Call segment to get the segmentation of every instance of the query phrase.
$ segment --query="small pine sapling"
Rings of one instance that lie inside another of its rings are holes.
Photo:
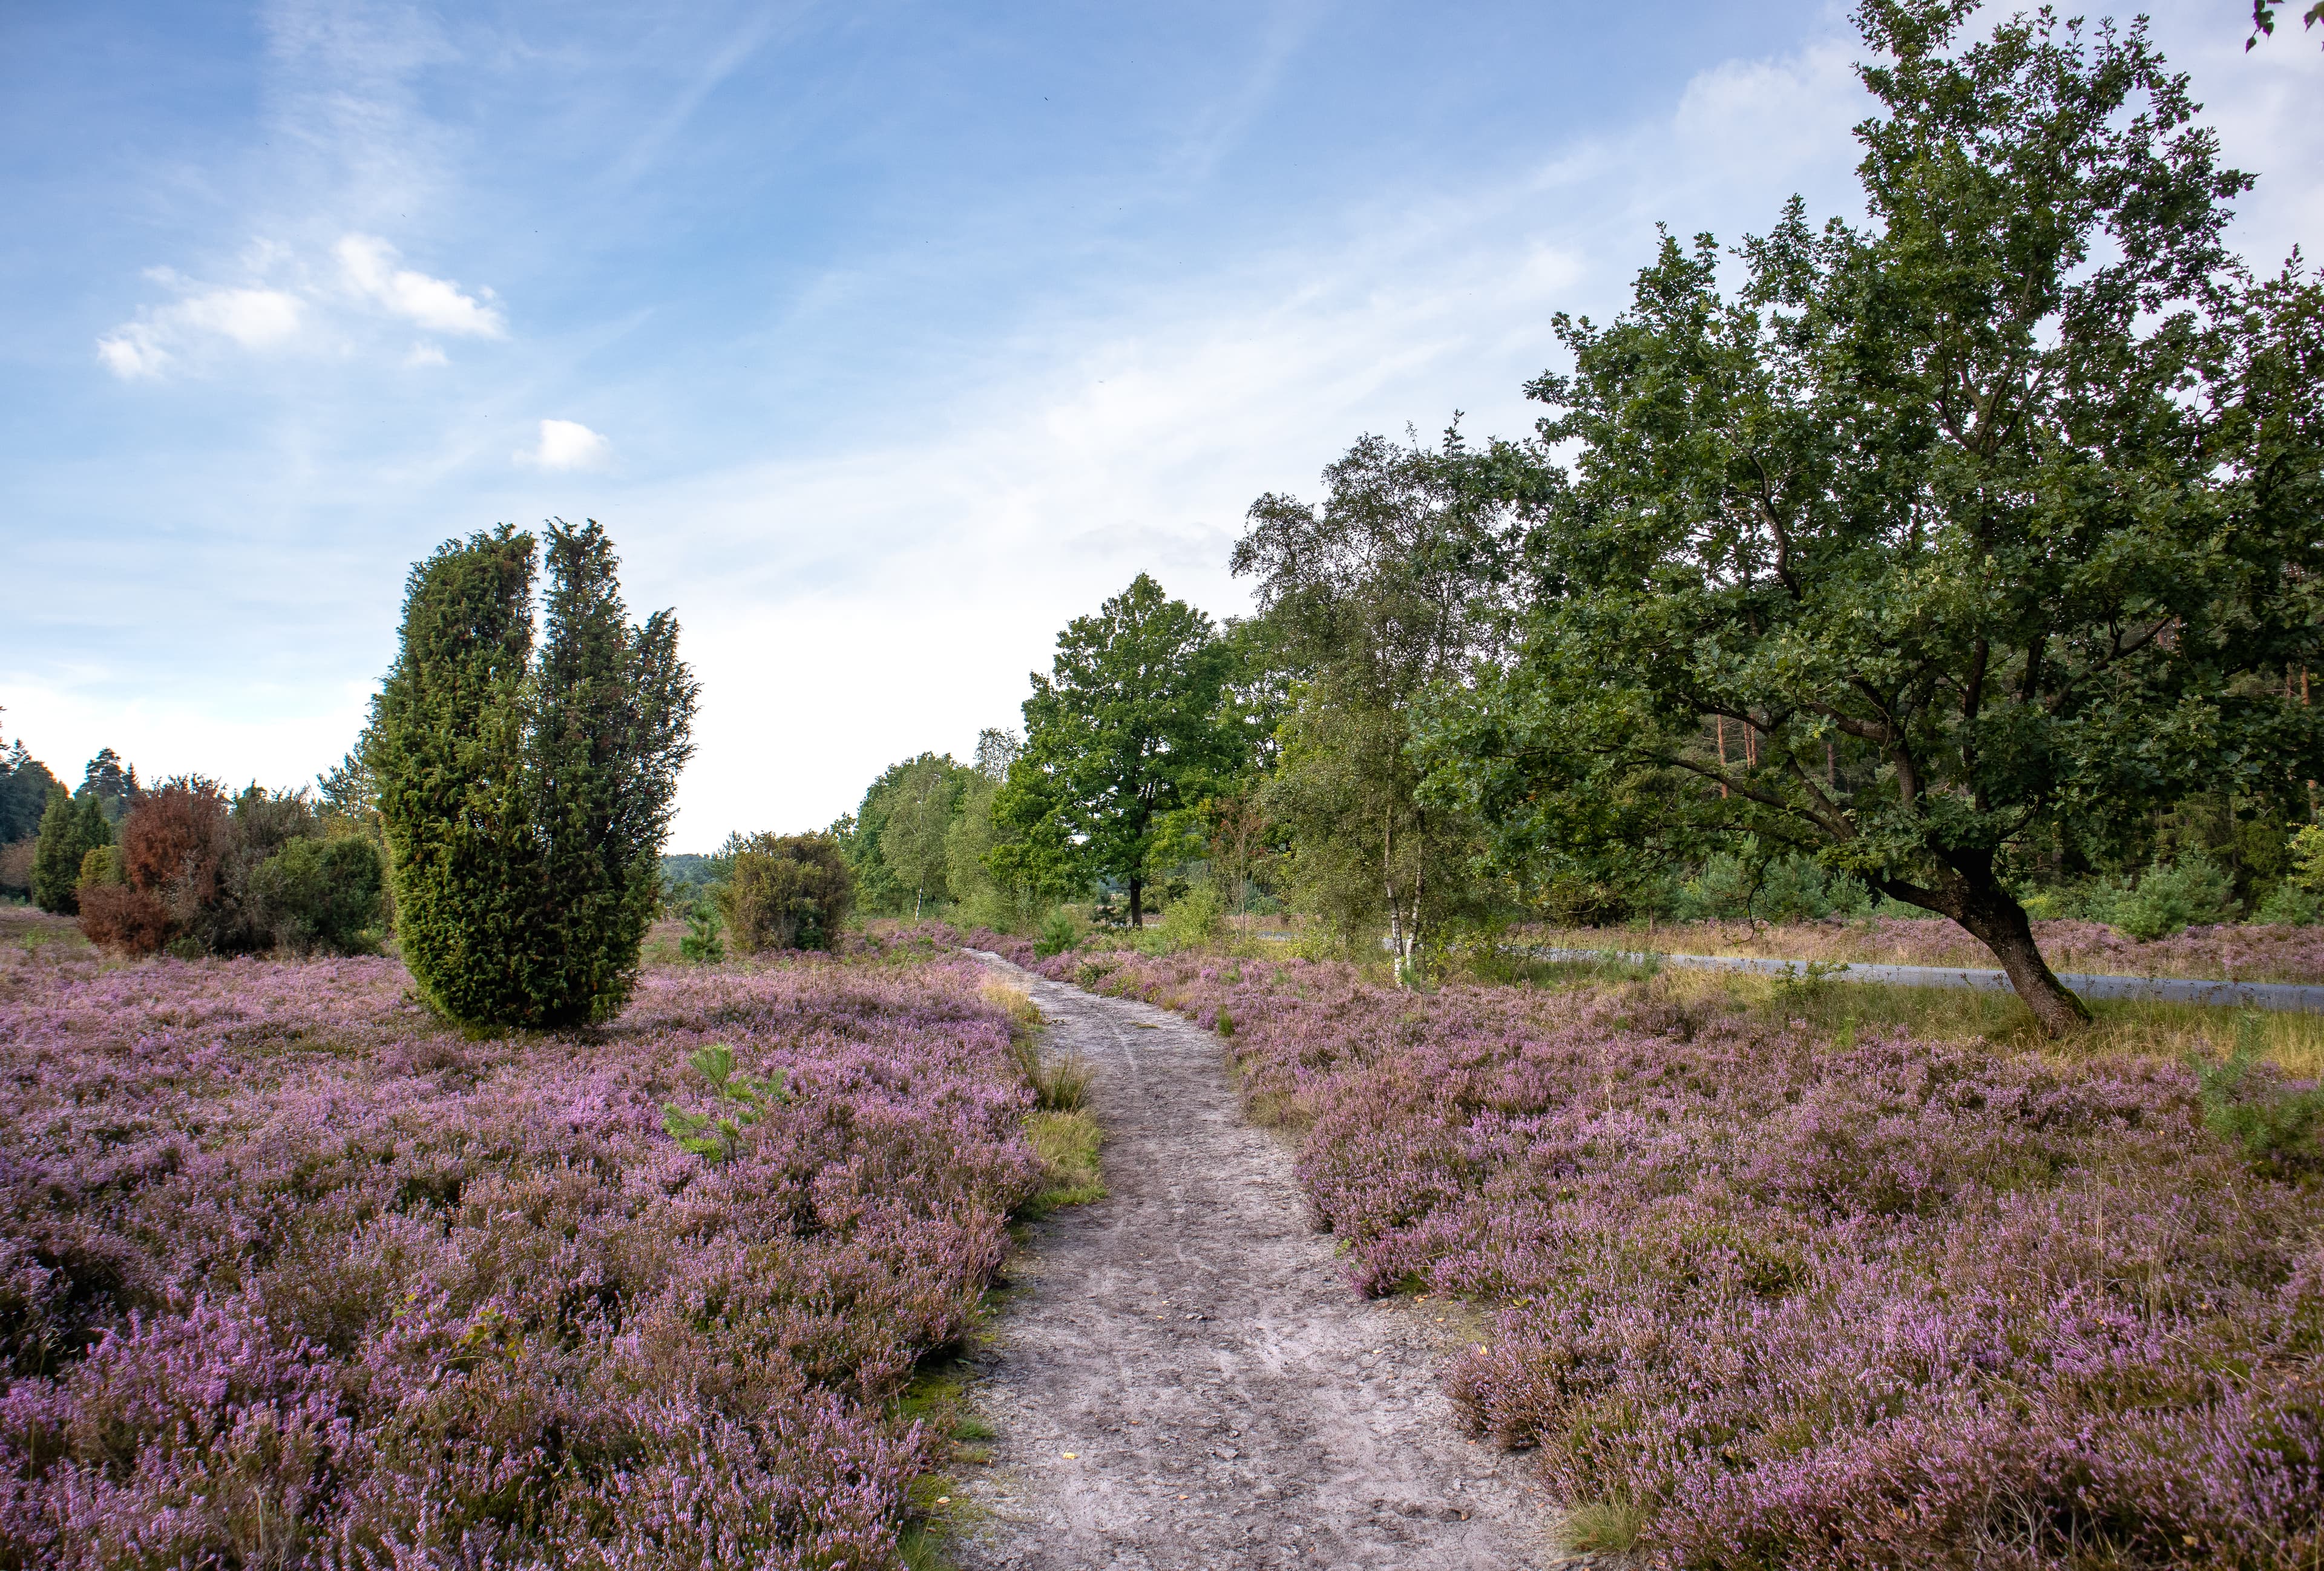
[[[687,1061],[724,1107],[702,1114],[687,1114],[674,1102],[662,1105],[663,1129],[686,1151],[718,1164],[730,1160],[738,1151],[748,1128],[756,1123],[769,1105],[790,1102],[785,1070],[779,1068],[764,1077],[734,1072],[733,1047],[720,1042],[697,1049]]]

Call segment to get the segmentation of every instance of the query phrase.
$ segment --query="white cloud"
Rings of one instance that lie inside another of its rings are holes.
[[[588,469],[601,467],[610,455],[610,443],[604,436],[576,421],[545,418],[539,422],[539,439],[536,448],[520,450],[512,456],[518,463],[547,470]]]
[[[271,288],[226,287],[190,293],[177,302],[147,311],[138,320],[120,325],[97,341],[97,356],[117,376],[125,380],[159,377],[181,356],[223,339],[250,351],[281,347],[299,335],[304,323],[304,302],[292,294]],[[163,282],[175,282],[175,275],[163,273]]]
[[[402,364],[409,367],[435,367],[448,365],[448,358],[438,346],[422,341],[415,343],[403,356]]]
[[[357,295],[429,331],[456,336],[498,338],[505,336],[505,322],[488,289],[475,296],[464,293],[455,282],[395,265],[397,250],[383,238],[357,234],[346,236],[334,247],[346,284]]]

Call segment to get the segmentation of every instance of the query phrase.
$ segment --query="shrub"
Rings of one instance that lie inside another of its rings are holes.
[[[171,941],[187,939],[201,949],[215,926],[223,887],[221,874],[230,836],[230,807],[216,783],[190,775],[172,780],[148,794],[124,823],[120,841],[124,873],[129,886],[151,895],[166,915]]]
[[[171,924],[167,908],[152,892],[117,883],[88,886],[79,892],[81,931],[91,942],[134,955],[150,955],[160,951],[170,939]]]
[[[250,920],[281,948],[300,956],[320,951],[346,955],[361,953],[372,947],[370,934],[380,919],[383,875],[378,851],[369,840],[353,836],[326,840],[308,836],[292,840],[251,871],[248,891]]]
[[[2237,912],[2230,875],[2200,854],[2168,864],[2157,862],[2142,875],[2133,890],[2116,898],[2109,920],[2127,936],[2143,940],[2160,938],[2192,925],[2233,921]]]
[[[31,894],[35,904],[52,914],[74,915],[78,910],[77,891],[82,862],[89,851],[111,843],[113,836],[99,799],[92,796],[75,800],[60,785],[51,789],[42,819],[31,873]]]
[[[1225,905],[1213,887],[1205,883],[1192,889],[1167,907],[1159,924],[1159,936],[1165,949],[1170,952],[1198,950],[1215,944],[1224,929]]]
[[[2282,1084],[2280,1075],[2260,1065],[2251,1040],[2256,1036],[2255,1021],[2241,1021],[2243,1042],[2225,1064],[2193,1063],[2204,1123],[2211,1132],[2235,1143],[2254,1166],[2278,1176],[2289,1176],[2324,1165],[2324,1087],[2292,1088]]]
[[[678,772],[686,760],[697,685],[677,654],[678,624],[666,612],[632,626],[618,594],[613,548],[594,521],[577,531],[558,522],[548,530],[549,588],[540,657],[533,651],[535,541],[507,527],[447,543],[411,573],[396,661],[384,680],[362,749],[392,854],[401,951],[425,998],[449,1017],[471,1023],[556,1027],[610,1017],[634,988],[643,934],[659,900],[659,858]]]
[[[718,964],[725,959],[725,947],[720,932],[721,919],[715,904],[706,900],[697,900],[687,913],[688,931],[680,940],[680,952],[682,959],[694,964]]]
[[[108,845],[89,849],[83,856],[76,883],[76,893],[84,900],[90,888],[124,883],[119,847]]]
[[[1044,920],[1035,947],[1035,954],[1045,958],[1074,949],[1083,939],[1083,928],[1069,911],[1061,907],[1053,910]]]
[[[719,896],[721,910],[738,947],[747,954],[776,949],[830,948],[852,909],[853,881],[835,838],[823,833],[781,836],[763,833],[747,839],[733,858],[733,872]]]
[[[2253,914],[2255,923],[2290,926],[2313,926],[2324,922],[2324,893],[2287,879],[2280,883],[2264,897]]]
[[[30,898],[32,868],[37,853],[37,838],[28,838],[0,847],[0,896],[11,898]]]

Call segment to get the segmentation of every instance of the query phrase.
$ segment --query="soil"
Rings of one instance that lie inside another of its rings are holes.
[[[1079,1052],[1095,1067],[1088,1103],[1104,1128],[1107,1199],[1046,1218],[1012,1266],[1010,1300],[978,1362],[975,1406],[998,1432],[988,1464],[955,1486],[954,1560],[969,1571],[1283,1567],[1508,1568],[1587,1563],[1556,1548],[1552,1504],[1526,1475],[1525,1461],[1462,1434],[1439,1379],[1444,1357],[1479,1327],[1472,1310],[1443,1300],[1366,1300],[1352,1289],[1330,1238],[1312,1227],[1286,1141],[1241,1120],[1220,1039],[1158,1008],[1091,994],[980,956],[1025,985],[1049,1021],[1049,1049]]]

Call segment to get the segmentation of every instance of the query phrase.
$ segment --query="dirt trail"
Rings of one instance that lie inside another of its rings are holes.
[[[976,1401],[1000,1432],[990,1465],[960,1486],[972,1509],[954,1557],[972,1571],[1323,1566],[1491,1571],[1563,1563],[1548,1531],[1550,1507],[1517,1459],[1460,1435],[1437,1374],[1443,1355],[1469,1326],[1446,1305],[1364,1301],[1350,1288],[1329,1237],[1311,1231],[1285,1143],[1240,1120],[1216,1037],[1162,1010],[1053,984],[985,956],[1027,986],[1049,1020],[1052,1047],[1080,1051],[1095,1066],[1091,1104],[1105,1128],[1106,1201],[1049,1217],[1010,1271],[1020,1289],[982,1363]]]

